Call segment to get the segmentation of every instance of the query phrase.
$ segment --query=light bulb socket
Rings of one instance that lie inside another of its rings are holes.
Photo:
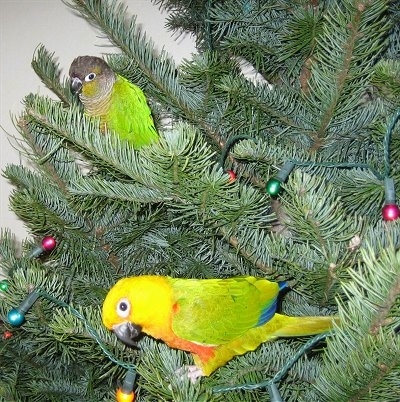
[[[280,169],[275,176],[275,179],[279,180],[281,183],[285,182],[287,178],[293,169],[295,165],[294,163],[290,161],[286,161],[282,167]]]
[[[34,291],[30,293],[20,305],[17,310],[24,314],[26,314],[36,301],[38,299],[39,295],[36,291]]]
[[[30,258],[37,258],[41,256],[42,253],[43,255],[44,250],[41,246],[37,246],[30,252],[29,257]]]
[[[282,398],[278,389],[275,383],[272,382],[268,387],[268,391],[270,398],[270,402],[283,402]]]
[[[121,389],[123,393],[128,394],[132,392],[134,388],[135,384],[136,376],[136,372],[132,371],[128,371],[126,375],[122,386]]]
[[[396,202],[396,195],[395,191],[394,182],[393,178],[389,177],[386,177],[384,180],[385,194],[385,204],[395,204]]]

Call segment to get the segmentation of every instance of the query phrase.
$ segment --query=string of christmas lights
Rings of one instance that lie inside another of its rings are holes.
[[[266,192],[273,198],[277,198],[282,189],[282,185],[287,179],[289,175],[295,166],[300,167],[321,167],[343,169],[349,169],[354,168],[367,169],[372,172],[377,179],[383,182],[385,193],[385,201],[381,211],[384,221],[392,221],[397,220],[400,216],[400,208],[396,203],[396,199],[394,181],[390,176],[391,165],[390,156],[390,146],[392,134],[395,126],[400,117],[400,108],[394,115],[386,130],[383,142],[384,158],[384,173],[381,173],[372,166],[366,163],[328,162],[315,162],[301,161],[294,159],[288,159],[274,176],[267,181],[265,188]],[[244,135],[239,135],[229,139],[223,148],[219,162],[222,168],[224,168],[225,161],[231,147],[238,141],[242,139],[252,138]],[[230,170],[226,172],[230,175],[232,181],[236,179],[236,174]]]
[[[86,318],[77,310],[65,302],[54,297],[41,289],[37,288],[28,294],[26,298],[21,302],[19,306],[10,310],[7,315],[7,322],[14,327],[20,327],[26,320],[26,315],[35,303],[40,297],[48,300],[60,307],[64,308],[72,315],[83,323],[88,333],[97,343],[106,357],[114,363],[127,370],[125,378],[121,387],[116,390],[116,402],[133,402],[135,399],[136,366],[134,364],[125,362],[117,358],[109,351],[96,330],[91,326]],[[230,386],[221,386],[213,388],[213,393],[221,393],[236,390],[252,390],[260,388],[267,388],[271,398],[271,402],[283,402],[276,384],[281,380],[300,357],[309,349],[328,335],[325,333],[316,336],[312,338],[301,347],[298,351],[281,369],[273,378],[259,383],[249,384],[242,384]],[[41,246],[37,247],[28,255],[33,258],[37,258],[44,253],[51,252],[56,246],[56,240],[51,237],[47,237],[42,240]],[[5,279],[0,282],[0,290],[4,292],[8,291],[10,282]],[[3,338],[7,339],[12,336],[12,332],[7,331],[7,336],[4,332]]]
[[[116,398],[117,402],[130,402],[134,401],[135,397],[133,390],[135,385],[136,372],[136,368],[133,364],[124,362],[118,359],[109,351],[96,330],[91,326],[86,318],[77,310],[72,307],[68,304],[54,297],[41,289],[37,288],[28,294],[26,298],[21,302],[19,306],[11,309],[7,315],[7,322],[14,327],[20,327],[26,320],[26,315],[38,299],[40,297],[44,298],[65,309],[72,315],[81,321],[84,325],[86,330],[97,343],[105,355],[114,363],[127,370],[126,376],[122,386],[116,392]],[[46,236],[42,240],[41,244],[33,249],[29,255],[30,258],[38,258],[44,253],[51,252],[57,245],[56,239],[50,236]],[[10,282],[5,279],[0,282],[0,290],[4,292],[8,291]],[[6,331],[3,335],[4,339],[12,337],[12,331]]]
[[[118,359],[108,350],[97,331],[92,327],[84,316],[78,311],[66,303],[39,289],[34,289],[23,301],[19,307],[11,309],[7,316],[7,320],[9,324],[15,327],[21,326],[25,321],[25,316],[26,314],[34,304],[39,297],[42,297],[65,309],[84,324],[85,328],[89,334],[97,343],[106,357],[107,357],[114,363],[127,370],[128,372],[122,387],[117,389],[116,396],[117,402],[130,402],[134,401],[134,394],[133,390],[136,376],[135,372],[136,366],[130,363],[127,363]]]
[[[383,175],[371,166],[367,164],[349,163],[337,163],[325,162],[321,163],[311,162],[304,162],[291,159],[286,162],[275,176],[269,180],[266,185],[266,192],[273,197],[277,197],[281,189],[281,184],[285,182],[290,173],[295,166],[318,166],[332,168],[362,168],[370,170],[378,180],[383,181],[385,192],[385,201],[381,211],[383,219],[386,221],[392,221],[397,220],[400,216],[400,209],[396,203],[396,199],[394,181],[390,176],[390,170],[391,166],[390,159],[390,144],[393,130],[400,116],[400,108],[395,114],[387,128],[384,138],[383,145],[385,166]]]
[[[269,380],[257,383],[249,383],[241,384],[230,386],[222,386],[214,387],[213,390],[215,393],[226,392],[237,390],[253,390],[263,388],[267,388],[271,398],[271,402],[283,402],[276,384],[282,380],[297,361],[300,358],[310,349],[319,342],[327,337],[330,333],[323,333],[313,337],[306,342],[292,357],[275,375],[274,377]]]
[[[383,181],[385,190],[385,202],[381,212],[385,221],[397,220],[400,216],[400,209],[397,205],[393,178],[390,177],[390,141],[393,130],[400,116],[400,108],[396,113],[388,126],[384,139],[384,153],[385,167],[383,175],[368,164],[324,162],[320,163],[299,161],[292,159],[287,160],[273,178],[269,179],[266,185],[266,192],[273,197],[278,196],[284,183],[295,166],[318,166],[332,168],[360,168],[369,169],[379,180]],[[114,363],[127,370],[123,384],[116,392],[116,402],[132,402],[135,398],[136,366],[131,363],[127,363],[116,358],[106,347],[97,331],[93,328],[82,314],[71,306],[40,289],[33,289],[19,306],[10,310],[7,315],[7,322],[14,327],[19,327],[25,322],[27,313],[40,296],[65,309],[84,324],[87,331],[97,343],[105,355]],[[328,335],[326,333],[315,336],[305,343],[279,371],[273,378],[259,383],[241,384],[230,386],[220,386],[212,388],[214,393],[219,393],[237,390],[252,390],[262,388],[267,388],[272,402],[283,402],[277,385],[295,363],[310,348]],[[33,249],[28,257],[37,258],[44,253],[51,252],[57,245],[56,239],[49,235],[42,239],[41,244]],[[246,136],[236,136],[227,142],[220,158],[220,164],[223,169],[229,149],[240,139],[250,138]],[[4,292],[8,291],[10,282],[5,279],[0,282],[0,291]],[[231,182],[237,178],[233,171],[227,170]],[[3,339],[9,339],[12,335],[11,331],[3,334]]]

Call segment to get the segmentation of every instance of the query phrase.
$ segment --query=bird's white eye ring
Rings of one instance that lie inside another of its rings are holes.
[[[93,73],[89,73],[85,78],[85,81],[88,82],[93,80],[96,76],[96,74],[92,72]]]
[[[122,318],[127,318],[130,312],[130,303],[128,299],[124,298],[119,300],[116,307],[116,311],[119,317],[120,316]]]

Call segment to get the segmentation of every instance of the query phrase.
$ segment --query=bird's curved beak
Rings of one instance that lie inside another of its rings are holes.
[[[119,324],[112,327],[113,332],[114,332],[118,339],[122,341],[124,343],[130,346],[136,346],[136,342],[134,342],[134,339],[138,337],[140,335],[141,331],[141,327],[130,322],[126,322]]]
[[[78,78],[76,77],[72,79],[71,84],[71,88],[73,93],[75,94],[79,94],[81,92],[82,88],[82,81]]]

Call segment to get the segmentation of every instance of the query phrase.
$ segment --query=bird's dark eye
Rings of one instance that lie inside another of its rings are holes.
[[[90,73],[85,77],[85,81],[88,82],[93,80],[96,76],[96,74],[94,73]]]
[[[128,316],[130,312],[130,304],[128,300],[124,298],[118,301],[116,311],[120,317],[124,318],[128,317]]]

